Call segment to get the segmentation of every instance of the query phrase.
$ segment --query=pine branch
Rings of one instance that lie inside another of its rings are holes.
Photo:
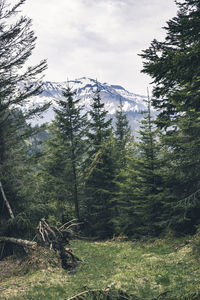
[[[199,199],[200,201],[199,196],[200,198],[200,189],[198,190],[187,197],[183,199],[178,201],[177,204],[178,205],[184,205],[186,208],[190,205],[194,205]]]

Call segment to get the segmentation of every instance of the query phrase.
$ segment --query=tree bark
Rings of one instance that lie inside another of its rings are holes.
[[[0,188],[2,193],[3,199],[6,205],[9,212],[11,218],[14,219],[14,215],[12,211],[11,207],[8,201],[4,192],[4,191],[1,181],[0,182]]]

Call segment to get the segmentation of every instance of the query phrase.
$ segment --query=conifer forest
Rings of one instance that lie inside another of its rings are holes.
[[[57,105],[54,109],[55,119],[50,123],[35,126],[29,121],[39,116],[52,104],[38,105],[29,105],[30,97],[41,94],[42,88],[42,78],[48,65],[45,59],[36,65],[26,68],[26,64],[37,42],[29,18],[20,14],[20,7],[26,0],[19,0],[15,6],[8,6],[8,1],[0,0],[0,7],[0,261],[19,250],[17,244],[8,242],[5,238],[12,238],[33,241],[36,229],[41,219],[54,228],[58,228],[74,219],[78,222],[81,235],[96,240],[104,240],[122,236],[135,240],[156,238],[170,232],[176,235],[192,235],[197,232],[200,222],[200,0],[185,0],[177,3],[178,13],[166,23],[164,41],[153,40],[147,49],[143,50],[139,54],[143,63],[142,72],[151,76],[153,91],[147,98],[147,110],[142,112],[143,116],[138,134],[132,131],[120,101],[114,122],[110,119],[102,101],[98,83],[94,90],[92,103],[89,111],[85,113],[82,106],[70,86],[63,90],[63,99],[57,101]],[[156,117],[152,115],[152,107],[156,112]]]

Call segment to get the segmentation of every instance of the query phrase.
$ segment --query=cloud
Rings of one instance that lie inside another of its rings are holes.
[[[146,85],[149,79],[140,73],[142,66],[141,58],[136,55],[149,46],[150,42],[153,38],[161,39],[165,33],[161,28],[169,18],[175,16],[176,10],[173,0],[106,0],[61,0],[57,1],[53,0],[27,0],[23,8],[24,13],[33,19],[33,27],[38,37],[37,46],[31,59],[32,63],[44,58],[48,59],[49,68],[46,72],[46,78],[51,80],[58,81],[66,80],[67,75],[69,78],[87,76],[94,77],[100,80],[123,85],[133,91],[142,93],[146,89]]]

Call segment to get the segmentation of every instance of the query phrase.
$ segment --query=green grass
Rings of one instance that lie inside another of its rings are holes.
[[[200,261],[193,255],[191,244],[184,245],[183,239],[166,238],[164,239],[158,239],[146,242],[116,241],[97,242],[73,241],[71,245],[73,251],[81,260],[80,264],[73,273],[69,273],[58,267],[51,266],[41,269],[16,276],[12,276],[0,282],[0,299],[10,299],[14,300],[21,299],[43,299],[56,299],[63,300],[83,291],[93,289],[104,289],[109,286],[113,286],[135,295],[142,299],[152,299],[163,293],[167,292],[168,299],[182,299],[200,291]]]

